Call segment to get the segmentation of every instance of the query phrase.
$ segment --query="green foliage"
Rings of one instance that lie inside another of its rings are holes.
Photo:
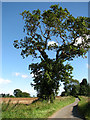
[[[19,89],[15,89],[13,93],[15,97],[21,97],[22,95],[22,91]]]
[[[2,105],[3,106],[2,109],[3,113],[5,110],[6,112],[10,104],[11,100],[9,100],[7,104],[3,102]]]
[[[52,98],[53,100],[57,94],[57,90],[58,90],[60,85],[59,81],[61,80],[62,82],[65,81],[66,77],[67,79],[71,79],[70,76],[72,69],[72,67],[68,64],[65,65],[65,66],[61,63],[56,64],[56,62],[54,62],[50,60],[49,61],[48,63],[44,61],[42,61],[39,65],[38,63],[34,64],[31,64],[29,67],[31,68],[32,72],[34,75],[34,80],[33,78],[34,84],[31,85],[34,86],[35,90],[37,90],[38,94],[38,98],[39,97],[43,99],[48,100],[50,99],[52,102]],[[62,72],[61,70],[62,67]],[[67,80],[66,81],[67,83]]]
[[[5,97],[3,98],[9,97],[13,98],[15,96],[8,94],[2,93],[1,95],[0,93],[0,97]]]
[[[74,80],[72,79],[70,83],[70,80],[68,84],[66,83],[64,83],[64,90],[66,91],[62,92],[61,96],[66,96],[71,95],[77,97],[78,95],[89,96],[90,96],[90,91],[89,93],[90,89],[90,85],[87,83],[87,79],[83,79],[81,83],[78,82],[80,81]]]
[[[81,83],[80,84],[80,92],[79,90],[80,94],[81,95],[88,96],[89,94],[90,85],[88,84],[86,79],[83,79]]]
[[[49,10],[45,10],[41,15],[41,10],[35,10],[30,13],[30,12],[25,10],[25,11],[21,13],[22,16],[25,22],[24,28],[24,32],[27,34],[24,39],[19,40],[21,41],[15,40],[14,43],[14,47],[18,49],[20,48],[22,49],[21,54],[23,58],[27,57],[30,55],[34,57],[34,58],[38,58],[40,59],[40,63],[30,64],[29,68],[31,69],[33,74],[34,74],[34,87],[37,91],[38,92],[40,97],[44,99],[49,99],[53,98],[51,96],[54,98],[60,85],[60,81],[69,82],[72,78],[71,74],[73,69],[68,63],[65,66],[65,61],[69,61],[73,60],[77,55],[77,57],[81,56],[85,56],[90,47],[88,43],[88,36],[90,31],[88,28],[90,18],[86,17],[78,17],[76,18],[70,14],[68,10],[66,8],[64,9],[58,5],[52,5]],[[52,51],[54,52],[56,56],[51,58],[49,58],[48,51]],[[55,44],[52,44],[48,45],[49,41],[53,40],[54,39]],[[79,44],[77,44],[78,39],[76,38],[81,38],[82,42]]]
[[[22,97],[26,97],[24,98],[29,97],[30,97],[30,94],[26,92],[22,92]]]
[[[80,111],[83,116],[84,114],[84,116],[86,120],[90,120],[90,102],[88,97],[86,97],[80,96],[81,101],[80,101],[78,105],[79,111]]]
[[[72,89],[70,94],[73,96],[77,97],[79,95],[79,91],[80,87],[79,85],[74,85],[73,84]]]
[[[48,118],[50,116],[55,112],[63,107],[72,103],[76,100],[75,99],[74,97],[58,97],[60,98],[55,98],[57,99],[53,102],[55,103],[47,103],[46,101],[40,102],[42,101],[38,101],[29,105],[21,104],[13,104],[9,103],[8,108],[3,110],[2,113],[2,118],[10,119],[10,118],[14,119],[17,118],[15,119],[20,118],[18,119],[22,118],[20,119],[25,118],[23,119],[28,118],[28,119],[32,118],[30,119],[34,118],[32,119],[36,118],[34,119],[38,118],[36,119],[40,118],[38,119],[43,118]],[[5,102],[2,106],[2,110],[4,107],[5,109],[7,105]]]
[[[26,92],[23,92],[19,89],[15,89],[14,92],[14,96],[17,97],[30,97],[30,94]]]
[[[74,81],[74,79],[70,79],[69,81],[68,79],[68,83],[66,82],[64,82],[64,89],[65,91],[61,93],[61,96],[70,96],[68,95],[76,96],[78,94],[79,90],[79,81],[75,79]]]

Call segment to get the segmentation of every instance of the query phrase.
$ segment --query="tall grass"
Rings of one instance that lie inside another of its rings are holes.
[[[79,102],[78,107],[81,113],[82,114],[83,114],[86,120],[90,120],[90,102],[88,97],[85,97],[84,96],[80,97],[81,101]]]
[[[2,111],[2,105],[0,103],[0,120],[1,120],[2,114],[1,115]]]
[[[2,105],[2,118],[47,118],[53,114],[55,112],[65,106],[74,102],[75,98],[74,100],[74,97],[59,97],[61,98],[57,98],[54,102],[55,103],[50,103],[50,104],[45,101],[41,102],[42,101],[38,101],[34,103],[28,105],[22,104],[16,103],[18,104],[13,104],[9,102],[8,104],[4,103]]]

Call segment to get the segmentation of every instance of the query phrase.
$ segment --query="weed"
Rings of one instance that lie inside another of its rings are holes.
[[[2,111],[6,111],[9,107],[11,100],[9,100],[7,104],[5,101],[4,101],[2,105]]]
[[[41,102],[43,101],[37,101],[27,106],[28,105],[22,104],[18,104],[18,103],[14,105],[10,104],[6,106],[8,106],[8,109],[6,111],[2,111],[2,117],[5,118],[47,118],[53,114],[55,112],[65,106],[74,102],[75,98],[73,97],[61,97],[57,99],[53,102],[55,103],[50,103],[50,104],[45,101]]]
[[[13,105],[11,109],[14,109],[19,103],[19,101],[17,101],[17,103]]]
[[[79,102],[78,107],[81,113],[82,114],[83,114],[86,120],[90,120],[90,101],[88,101],[88,97],[82,97],[84,96],[80,97],[81,101]]]

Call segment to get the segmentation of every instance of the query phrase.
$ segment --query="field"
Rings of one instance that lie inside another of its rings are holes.
[[[59,97],[53,102],[55,103],[46,103],[44,100],[43,102],[39,101],[29,104],[25,104],[19,103],[18,102],[14,104],[13,105],[12,101],[10,101],[7,103],[3,102],[2,105],[2,118],[47,118],[53,114],[55,112],[61,108],[65,106],[74,102],[75,100],[75,98],[73,97]]]
[[[33,101],[39,99],[37,97],[35,98],[0,98],[0,103],[4,102],[8,103],[10,100],[10,103],[16,104],[17,102],[20,103],[25,104],[29,104],[33,102]]]
[[[83,96],[79,98],[81,99],[81,100],[78,105],[79,109],[81,113],[82,114],[83,114],[86,120],[90,120],[90,101],[88,97],[85,97]]]

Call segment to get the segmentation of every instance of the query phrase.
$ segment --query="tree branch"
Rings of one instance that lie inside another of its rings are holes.
[[[59,53],[62,49],[63,48],[60,48],[57,50],[56,59],[57,62],[59,55]]]
[[[45,61],[47,61],[48,57],[48,56],[44,50],[39,48],[38,46],[37,48],[38,50],[41,54]]]
[[[76,36],[73,41],[70,45],[76,44],[75,43],[76,39],[81,36]]]

